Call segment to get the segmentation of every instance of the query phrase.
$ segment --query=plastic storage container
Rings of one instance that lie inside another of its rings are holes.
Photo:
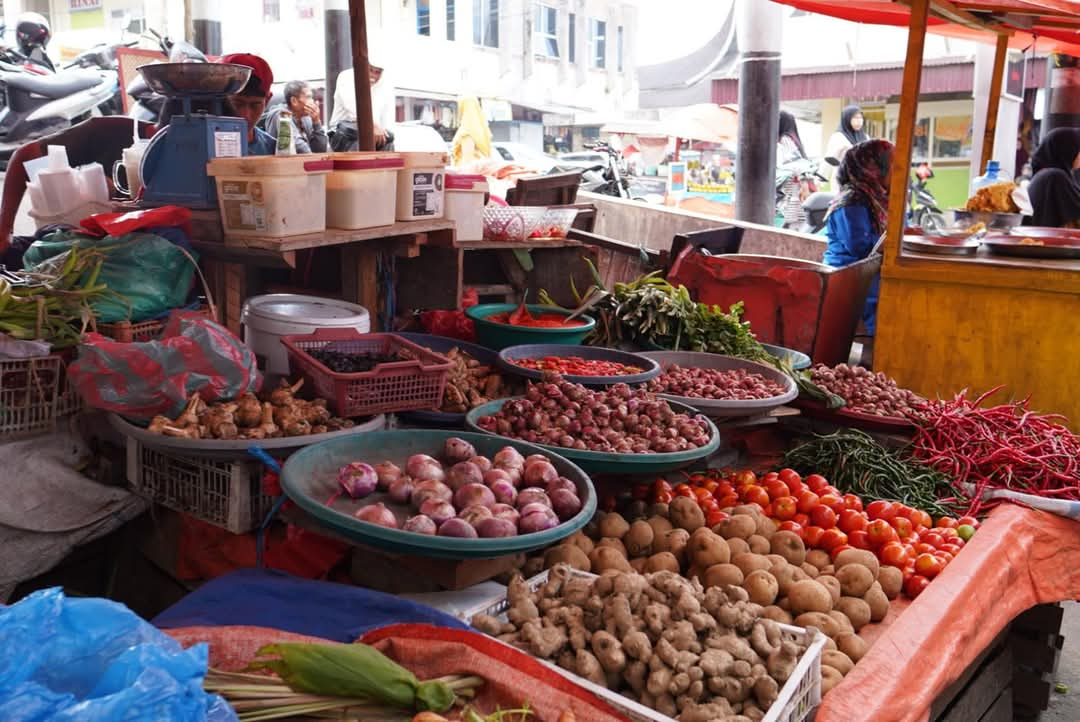
[[[978,189],[1001,182],[1005,182],[1010,180],[1001,170],[999,162],[995,160],[988,160],[984,174],[976,177],[971,181],[970,188],[970,195],[974,195]]]
[[[401,153],[404,166],[398,173],[396,212],[396,220],[403,221],[427,220],[442,218],[444,213],[445,169],[448,159],[446,153],[419,152]]]
[[[244,327],[244,341],[255,353],[259,368],[266,373],[283,376],[289,373],[288,353],[280,341],[282,336],[314,333],[317,328],[343,328],[352,329],[359,333],[368,333],[370,329],[370,317],[368,311],[363,307],[340,300],[293,294],[270,294],[252,297],[242,307],[241,322]]]
[[[358,229],[390,225],[395,222],[398,173],[404,164],[400,154],[347,153],[334,155],[333,169],[326,178],[326,224],[327,228]]]
[[[455,223],[457,240],[479,240],[483,239],[483,215],[489,191],[486,177],[481,175],[446,174],[445,217]]]
[[[208,173],[216,178],[218,201],[225,235],[244,237],[259,236],[276,238],[322,232],[326,227],[326,179],[334,164],[328,155],[299,155],[295,156],[248,156],[240,158],[214,158],[208,164]]]

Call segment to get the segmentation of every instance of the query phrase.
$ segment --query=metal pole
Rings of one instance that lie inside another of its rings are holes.
[[[738,95],[739,117],[737,147],[735,216],[739,220],[772,226],[776,214],[775,173],[781,78],[781,42],[782,8],[775,3],[756,0],[738,0],[737,37],[740,50]]]
[[[325,4],[325,95],[324,100],[325,114],[328,124],[333,112],[333,103],[338,75],[351,65],[351,49],[348,0],[327,0]]]
[[[349,9],[350,25],[352,29],[351,38],[352,63],[354,70],[358,134],[358,151],[375,151],[375,142],[367,38],[366,10],[364,0],[349,0]]]
[[[222,52],[221,15],[221,8],[219,0],[191,0],[191,12],[193,31],[193,44],[204,53],[210,56],[220,56]]]
[[[1056,53],[1049,56],[1046,100],[1046,108],[1040,134],[1044,138],[1050,130],[1060,127],[1080,127],[1080,58]]]

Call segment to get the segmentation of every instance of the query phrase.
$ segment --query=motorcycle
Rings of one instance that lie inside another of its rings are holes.
[[[908,222],[914,226],[923,227],[928,221],[930,214],[941,214],[941,210],[934,196],[927,186],[929,180],[935,176],[928,162],[911,163],[915,174],[910,183],[908,197],[909,215]]]
[[[806,225],[806,218],[799,221],[788,221],[785,209],[789,209],[795,200],[791,196],[795,193],[800,194],[799,206],[805,208],[805,203],[811,195],[817,194],[818,182],[828,181],[819,171],[817,163],[804,158],[800,158],[777,168],[776,175],[776,210],[778,222],[787,228],[801,228]]]
[[[597,165],[585,170],[582,174],[580,189],[598,194],[631,199],[630,185],[626,177],[622,173],[619,166],[619,152],[605,142],[598,142],[593,144],[586,144],[585,148],[607,155],[607,163],[603,165]]]
[[[140,73],[127,86],[126,93],[135,99],[128,116],[142,121],[159,124],[166,104],[167,98],[154,92],[147,84]],[[184,41],[174,41],[149,28],[148,32],[158,44],[163,53],[167,56],[170,62],[208,62],[206,56],[193,45]]]

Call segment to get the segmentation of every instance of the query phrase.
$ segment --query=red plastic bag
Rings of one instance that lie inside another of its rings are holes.
[[[98,334],[89,334],[79,348],[79,357],[68,369],[69,379],[89,406],[114,412],[135,419],[150,419],[159,413],[174,418],[181,413],[191,394],[197,392],[205,402],[232,399],[247,391],[257,391],[261,382],[254,353],[228,330],[201,314],[180,311],[171,315],[161,340],[142,343],[119,343]]]
[[[427,333],[448,337],[470,342],[474,342],[476,337],[474,322],[466,316],[463,309],[477,305],[479,300],[477,291],[473,288],[467,288],[463,294],[462,301],[462,310],[432,310],[420,312],[420,324]]]
[[[82,220],[79,224],[89,232],[98,236],[110,235],[116,237],[142,229],[165,226],[180,226],[188,236],[192,235],[190,227],[191,210],[177,206],[163,206],[161,207],[124,213],[105,213],[92,215]]]

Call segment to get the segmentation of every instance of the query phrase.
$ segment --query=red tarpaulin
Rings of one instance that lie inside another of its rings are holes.
[[[1028,49],[1035,43],[1038,51],[1080,55],[1080,0],[954,0],[949,7],[968,13],[992,13],[996,17],[980,16],[980,20],[996,23],[1013,32],[1008,45],[1016,49]],[[901,26],[908,26],[909,10],[907,6],[891,0],[773,0],[805,11],[860,23]],[[989,29],[978,29],[975,22],[969,24],[945,18],[932,1],[932,14],[928,23],[928,32],[964,39],[993,43],[995,37]]]

